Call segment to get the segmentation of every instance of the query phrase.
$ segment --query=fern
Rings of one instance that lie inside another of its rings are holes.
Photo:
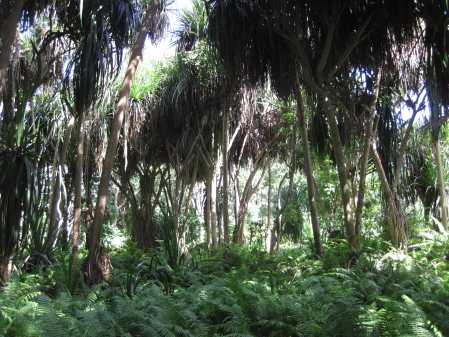
[[[129,296],[124,285],[125,279],[116,278],[111,286],[101,286],[83,294],[75,295],[63,290],[53,296],[45,293],[47,280],[38,274],[15,279],[4,288],[0,297],[0,336],[13,337],[81,337],[161,337],[330,337],[349,336],[366,337],[449,336],[449,298],[447,278],[443,272],[432,270],[425,264],[415,260],[411,270],[386,263],[382,267],[365,273],[363,266],[356,266],[352,271],[324,266],[319,262],[308,263],[308,259],[296,251],[291,251],[272,257],[256,252],[251,262],[251,254],[240,249],[232,253],[235,257],[232,264],[216,256],[211,259],[204,258],[191,265],[183,265],[172,271],[166,285],[150,275],[155,269],[151,267]],[[211,260],[217,268],[210,269]],[[126,272],[133,276],[132,267]]]

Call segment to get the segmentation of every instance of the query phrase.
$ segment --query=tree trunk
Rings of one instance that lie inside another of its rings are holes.
[[[118,97],[117,111],[114,117],[113,125],[108,143],[106,154],[103,163],[102,170],[94,218],[89,246],[88,264],[92,266],[97,263],[96,259],[99,252],[100,237],[106,211],[108,194],[110,179],[114,163],[115,157],[125,113],[128,103],[132,83],[138,67],[142,59],[142,54],[147,34],[147,24],[151,17],[151,11],[147,11],[134,46],[133,46],[127,70]]]
[[[206,239],[207,248],[211,246],[211,194],[211,181],[209,176],[206,180],[205,185],[206,198],[205,213],[204,217],[205,221]]]
[[[406,224],[405,219],[402,212],[398,207],[397,202],[397,197],[390,187],[388,180],[379,155],[375,146],[372,143],[371,148],[374,159],[375,166],[378,173],[382,188],[384,192],[386,198],[387,204],[387,210],[390,234],[393,245],[399,248],[405,247],[407,239],[406,234]]]
[[[441,223],[445,231],[448,229],[448,208],[444,180],[443,165],[441,157],[440,144],[439,137],[432,134],[432,148],[437,176],[437,187],[439,195],[440,213],[441,219]]]
[[[357,200],[355,220],[355,233],[357,237],[360,237],[361,229],[364,200],[366,184],[366,178],[368,162],[370,150],[370,146],[372,135],[372,120],[370,120],[365,132],[365,137],[363,147],[363,151],[361,160],[360,164],[359,177],[359,184],[357,196]]]
[[[431,51],[428,51],[427,76],[427,88],[428,97],[431,113],[431,124],[432,150],[434,158],[437,177],[437,187],[439,195],[441,212],[441,223],[444,229],[448,229],[448,209],[444,184],[443,166],[441,158],[439,139],[440,127],[439,119],[441,112],[442,105],[441,98],[438,92],[438,86],[435,65],[431,63],[433,59]]]
[[[64,191],[64,167],[72,133],[72,130],[75,120],[73,116],[69,122],[64,134],[64,142],[62,145],[61,153],[58,153],[59,143],[57,147],[55,157],[55,163],[53,171],[56,175],[53,186],[50,200],[49,215],[50,219],[49,224],[47,240],[45,247],[48,254],[53,248],[58,238],[62,216],[61,211],[62,208],[60,204],[63,197],[62,189]]]
[[[217,206],[216,199],[216,192],[217,188],[216,184],[215,169],[212,170],[213,173],[211,178],[210,191],[210,205],[211,231],[212,247],[215,248],[217,247],[217,214],[216,210]]]
[[[12,261],[10,256],[3,256],[1,257],[0,258],[0,286],[4,285],[10,278],[11,274],[12,266]]]
[[[310,150],[309,146],[307,125],[306,124],[304,110],[305,108],[299,85],[298,85],[296,89],[297,116],[303,145],[304,159],[304,171],[307,179],[308,193],[309,209],[311,217],[312,226],[314,241],[315,252],[317,256],[322,256],[322,252],[320,232],[320,228],[317,211],[316,201],[317,195],[314,177]]]
[[[9,1],[9,5],[3,5],[8,8],[4,16],[0,18],[0,94],[2,93],[3,89],[6,79],[9,66],[10,56],[11,51],[17,32],[17,26],[18,28],[21,13],[25,0],[17,0],[13,1]]]
[[[243,202],[240,202],[237,219],[237,222],[236,227],[234,231],[234,235],[233,242],[236,244],[243,244],[245,240],[244,233],[244,228],[245,218],[247,209],[247,205],[244,200]]]
[[[234,196],[234,206],[233,204],[234,212],[234,221],[236,227],[238,223],[238,213],[240,206],[240,197],[239,182],[239,178],[236,174],[233,184]]]
[[[268,181],[267,202],[267,236],[266,243],[267,247],[266,247],[268,252],[271,252],[272,240],[273,231],[272,214],[272,201],[271,203],[272,195],[272,173],[271,162],[269,162],[268,165]]]
[[[61,246],[63,251],[67,251],[68,249],[69,241],[69,237],[70,237],[68,225],[69,215],[69,207],[71,199],[71,188],[67,187],[65,194],[63,194],[62,205],[62,217],[61,232],[58,239],[58,245],[60,245]]]
[[[193,200],[194,190],[196,183],[198,175],[198,162],[195,162],[188,189],[187,195],[185,199],[185,203],[183,220],[182,224],[179,229],[179,235],[183,244],[185,249],[180,251],[187,253],[187,233],[189,229],[188,227],[189,221],[188,221]],[[179,205],[180,210],[182,206],[182,198]],[[181,194],[184,195],[184,192]]]
[[[59,230],[59,221],[58,216],[60,213],[59,204],[61,200],[61,188],[62,180],[60,164],[59,154],[55,154],[55,162],[53,168],[54,180],[51,193],[49,207],[49,218],[50,218],[46,241],[45,246],[46,253],[50,253],[53,248],[56,241]]]
[[[86,249],[90,248],[89,247],[89,243],[92,236],[92,232],[94,215],[94,209],[93,182],[93,172],[91,152],[91,145],[92,135],[86,130],[84,137],[84,152],[85,156],[84,161],[84,166],[83,170],[84,174],[84,197],[85,209],[83,213],[84,218],[84,222],[86,229]]]
[[[142,176],[140,176],[140,183],[141,203],[140,208],[136,205],[138,209],[136,210],[139,217],[140,221],[135,231],[136,240],[141,248],[145,250],[153,248],[155,244],[154,227],[153,221],[154,207],[152,200],[154,192],[156,179],[155,173],[146,169]],[[160,189],[157,194],[159,197],[160,193]]]
[[[355,218],[355,235],[359,238],[361,230],[362,218],[364,202],[365,190],[366,186],[366,177],[368,162],[370,151],[370,147],[373,135],[374,124],[375,114],[375,110],[378,99],[380,84],[382,73],[381,69],[379,69],[377,74],[376,81],[373,91],[373,95],[369,109],[368,113],[368,117],[366,121],[365,131],[365,135],[359,173],[359,185],[357,191],[357,198]]]
[[[264,153],[260,154],[254,165],[254,167],[251,172],[245,184],[244,190],[241,195],[239,203],[239,207],[237,215],[237,221],[235,229],[234,228],[233,242],[237,244],[242,244],[245,242],[244,231],[245,219],[248,208],[249,202],[252,196],[257,189],[265,173],[266,166],[264,166],[264,169],[257,183],[253,187],[253,181],[255,177],[260,165],[263,164],[266,153],[264,150]]]
[[[75,168],[74,187],[74,217],[72,229],[72,245],[71,268],[71,280],[74,281],[78,272],[77,265],[79,246],[80,227],[82,211],[82,190],[84,151],[84,138],[83,121],[84,119],[82,115],[78,117],[76,133],[77,131],[77,148]]]
[[[340,138],[339,130],[334,112],[332,111],[333,107],[325,100],[324,105],[329,127],[330,137],[332,141],[334,155],[336,160],[341,192],[341,199],[344,215],[344,220],[346,236],[351,250],[355,253],[358,249],[358,243],[355,231],[354,214],[351,192],[351,183],[347,168],[343,145]]]
[[[223,205],[222,209],[223,215],[223,235],[225,244],[229,244],[229,199],[228,195],[229,185],[229,177],[228,146],[228,111],[226,108],[223,115],[223,132],[222,147],[223,169]]]
[[[217,203],[217,211],[216,209],[217,215],[217,221],[218,239],[218,243],[220,246],[223,242],[223,215],[222,206],[221,208],[218,202]],[[217,193],[219,190],[220,189],[217,189]]]
[[[287,173],[281,180],[278,187],[277,192],[276,210],[277,216],[272,227],[270,238],[270,243],[269,250],[270,254],[274,253],[274,252],[278,246],[278,244],[280,233],[279,234],[280,228],[280,224],[282,217],[282,213],[285,207],[286,206],[282,206],[281,197],[281,192],[283,184],[287,177]],[[290,193],[290,188],[293,184],[293,170],[290,170],[289,174],[291,178],[289,181],[289,191]]]

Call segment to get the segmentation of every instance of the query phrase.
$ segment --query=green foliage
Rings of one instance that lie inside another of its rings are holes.
[[[152,69],[144,68],[140,68],[136,75],[136,77],[131,87],[130,98],[133,100],[141,100],[153,94],[159,84],[162,77],[162,65],[156,65],[150,68]]]
[[[347,253],[337,241],[324,250],[329,253],[322,261],[314,260],[309,253],[296,249],[282,251],[274,257],[255,249],[250,250],[240,247],[223,247],[208,255],[198,247],[188,263],[174,270],[161,258],[162,254],[145,254],[129,244],[122,253],[113,255],[114,279],[108,287],[101,286],[83,295],[74,296],[63,290],[50,296],[41,284],[46,282],[40,274],[13,280],[4,288],[0,300],[0,336],[34,337],[71,336],[240,336],[274,337],[319,336],[444,336],[449,334],[449,269],[446,263],[440,263],[441,255],[448,243],[442,240],[410,255],[389,249],[387,244],[376,242],[364,242],[362,253],[352,270],[332,266],[338,265],[338,259]],[[126,290],[126,278],[121,278],[125,273],[139,281],[134,284],[131,296]]]

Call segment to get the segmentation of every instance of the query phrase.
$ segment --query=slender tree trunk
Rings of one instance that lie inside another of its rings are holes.
[[[407,239],[405,230],[406,226],[405,219],[403,215],[401,210],[398,208],[396,195],[393,192],[390,186],[381,161],[380,157],[374,144],[372,144],[371,147],[372,152],[376,169],[377,170],[381,185],[385,195],[387,203],[387,210],[390,234],[392,242],[395,246],[399,248],[403,248],[406,244]]]
[[[84,180],[85,210],[83,213],[86,230],[86,249],[88,249],[90,240],[92,235],[93,222],[94,216],[94,206],[93,185],[92,180],[93,171],[91,153],[91,140],[92,140],[90,132],[88,132],[89,128],[86,127],[86,131],[84,137],[84,152],[85,156],[84,161],[84,166],[83,170],[85,179]]]
[[[218,239],[218,243],[220,246],[223,242],[223,215],[222,206],[221,208],[218,202],[217,203],[217,211],[216,209],[217,215],[217,221]],[[220,189],[217,189],[217,193],[219,190]]]
[[[431,128],[432,148],[437,176],[437,189],[438,189],[441,213],[441,223],[444,229],[448,229],[448,208],[444,184],[443,166],[441,158],[440,145],[439,140],[440,126],[438,120],[440,116],[442,107],[441,100],[438,90],[436,71],[434,64],[432,64],[433,56],[430,49],[427,56],[428,60],[427,67],[427,88],[428,97],[431,113]]]
[[[360,165],[359,176],[359,183],[357,199],[356,212],[355,219],[356,217],[355,226],[355,233],[358,238],[361,232],[362,216],[363,212],[364,200],[366,184],[366,178],[368,162],[370,150],[370,146],[372,135],[372,126],[367,126],[366,133],[363,146],[363,151]],[[372,121],[369,121],[370,125],[372,125]]]
[[[281,197],[281,192],[283,184],[287,177],[287,175],[284,175],[279,184],[277,191],[276,210],[277,216],[272,227],[269,250],[270,254],[274,253],[278,243],[280,226],[279,226],[282,216],[281,216],[285,206],[282,206]],[[291,183],[292,184],[288,187],[290,192],[290,187],[293,183],[293,179],[289,179],[289,183]],[[288,175],[292,177],[293,170],[290,170],[289,174]]]
[[[210,191],[210,209],[211,217],[211,231],[212,247],[215,248],[217,247],[217,214],[216,210],[217,206],[216,199],[216,192],[217,188],[216,184],[215,169],[212,170],[213,173],[211,178]]]
[[[228,111],[226,108],[223,115],[223,133],[222,146],[223,168],[223,206],[222,210],[223,214],[223,235],[225,244],[229,244],[229,199],[228,195],[229,189],[229,177],[228,146]]]
[[[150,171],[146,167],[144,174],[140,178],[140,183],[141,203],[140,207],[136,205],[137,207],[137,213],[140,221],[135,230],[135,237],[141,249],[150,249],[154,247],[155,243],[154,229],[153,218],[154,210],[153,197],[155,189],[156,177],[156,172]],[[157,193],[156,197],[160,196],[161,189],[159,189]]]
[[[317,256],[321,256],[322,252],[320,232],[320,228],[316,203],[317,193],[313,174],[313,170],[308,138],[308,133],[304,111],[305,108],[302,96],[300,91],[300,87],[297,85],[296,91],[297,113],[298,122],[302,140],[304,156],[304,170],[307,179],[308,193],[309,209],[311,217],[312,227],[314,239],[315,252]]]
[[[69,214],[69,207],[71,199],[71,188],[67,187],[65,194],[63,194],[62,205],[62,217],[61,232],[59,236],[58,243],[62,248],[63,252],[68,250],[69,240],[69,230],[68,226]]]
[[[358,249],[358,242],[355,231],[354,214],[351,192],[351,183],[346,164],[343,146],[340,137],[339,129],[337,124],[336,117],[329,102],[325,101],[324,104],[329,127],[330,135],[333,145],[333,151],[337,165],[337,169],[340,183],[341,199],[344,215],[344,220],[346,235],[350,248],[355,253]]]
[[[175,183],[176,187],[175,188],[175,192],[172,197],[173,203],[173,217],[174,227],[176,235],[178,247],[181,252],[186,252],[186,244],[184,234],[182,230],[180,230],[180,210],[182,203],[182,196],[181,192],[179,188],[179,179],[183,179],[176,172]]]
[[[183,244],[185,249],[180,251],[187,253],[187,242],[188,220],[190,212],[193,199],[194,189],[196,184],[198,173],[198,165],[197,161],[194,165],[193,171],[191,177],[190,183],[188,187],[187,197],[186,195],[185,202],[184,215],[182,224],[179,229],[180,232],[179,235]],[[182,205],[182,200],[181,198],[179,209],[181,209]]]
[[[282,213],[279,213],[275,220],[275,222],[274,226],[276,235],[272,241],[272,246],[271,251],[273,252],[278,251],[282,242],[283,230],[282,221],[283,223],[283,217]],[[278,209],[282,208],[281,207],[281,201],[278,197]]]
[[[294,124],[293,132],[290,143],[291,155],[291,161],[288,174],[284,175],[279,184],[277,191],[277,201],[276,203],[277,215],[272,228],[270,244],[269,252],[272,253],[279,248],[279,244],[282,238],[281,235],[282,214],[290,201],[293,193],[294,177],[297,167],[297,141],[298,119]],[[282,187],[288,176],[288,190],[287,199],[282,206],[281,193]]]
[[[148,186],[142,186],[145,194],[143,198],[144,202],[142,206],[143,206],[143,210],[144,218],[141,224],[140,232],[142,237],[138,239],[141,243],[141,247],[144,249],[152,248],[154,245],[153,220],[153,211],[152,198],[155,180],[154,177],[150,177],[149,181],[145,183]]]
[[[207,177],[205,184],[206,190],[205,189],[206,194],[205,217],[204,215],[205,220],[206,238],[207,247],[210,247],[212,243],[211,234],[212,236],[211,225],[211,187],[212,183],[210,177]]]
[[[241,201],[240,204],[238,212],[236,228],[235,227],[233,242],[237,244],[243,244],[245,240],[244,234],[244,230],[245,218],[247,210],[247,205],[245,201]]]
[[[238,213],[240,206],[240,197],[239,182],[239,178],[236,174],[234,181],[233,187],[234,193],[234,221],[236,227],[238,223]]]
[[[272,195],[272,166],[270,161],[268,164],[268,181],[267,202],[267,238],[266,243],[268,252],[271,252],[272,240],[273,229],[272,212],[272,201],[271,203]]]
[[[6,79],[9,65],[10,57],[11,50],[17,33],[17,26],[18,28],[21,13],[25,0],[17,0],[13,1],[9,1],[9,5],[4,5],[7,9],[5,15],[2,17],[0,17],[0,94],[2,93],[3,89]]]
[[[147,24],[151,18],[151,11],[147,11],[141,27],[135,44],[132,49],[129,63],[121,89],[118,95],[118,101],[117,110],[114,117],[113,125],[105,157],[103,163],[97,201],[89,246],[89,264],[95,264],[99,251],[100,237],[106,211],[109,186],[117,148],[125,113],[128,103],[132,83],[138,67],[142,59],[142,54],[147,34]]]
[[[71,277],[72,281],[75,280],[78,272],[77,268],[77,264],[79,248],[79,243],[80,227],[82,212],[82,189],[84,153],[84,138],[83,121],[84,119],[82,115],[78,117],[76,133],[77,133],[77,148],[75,168],[74,187],[74,217],[72,229],[72,245],[71,268]]]
[[[59,211],[58,207],[61,197],[61,183],[60,164],[59,143],[56,147],[54,161],[52,167],[53,182],[50,196],[48,214],[49,220],[49,224],[48,228],[46,241],[44,245],[44,249],[47,254],[51,251],[57,238],[58,228],[58,215]]]
[[[382,71],[379,69],[378,71],[372,99],[369,109],[365,127],[365,135],[359,173],[359,184],[357,192],[357,198],[355,218],[355,235],[359,238],[361,230],[362,218],[364,202],[365,191],[366,185],[366,177],[368,162],[370,151],[370,147],[373,135],[375,112],[376,104],[377,104],[380,86],[380,82],[382,74]]]
[[[46,245],[45,245],[47,252],[50,252],[57,240],[61,222],[61,208],[60,203],[63,196],[62,189],[63,191],[64,177],[64,167],[69,144],[75,119],[72,117],[64,134],[64,142],[62,145],[61,153],[58,153],[59,145],[58,144],[55,156],[55,163],[53,171],[56,176],[53,185],[50,201],[49,214],[50,220],[49,225]]]
[[[55,167],[56,175],[51,194],[49,212],[50,219],[47,237],[46,243],[45,245],[46,253],[50,253],[54,246],[57,240],[58,235],[60,228],[60,220],[61,216],[60,208],[62,183],[63,179],[61,169],[58,162]]]
[[[264,159],[266,152],[259,155],[259,157],[254,165],[254,167],[249,176],[245,184],[245,187],[240,198],[236,226],[234,230],[233,242],[239,244],[243,244],[245,241],[244,232],[245,218],[247,213],[249,202],[252,196],[257,189],[265,173],[266,166],[263,167],[263,171],[257,183],[253,187],[253,181],[255,177],[260,165],[264,165]]]
[[[443,169],[443,165],[441,157],[440,144],[439,137],[432,135],[432,148],[437,176],[437,187],[439,195],[439,199],[441,219],[441,224],[446,231],[448,228],[448,210],[447,199],[445,189]]]

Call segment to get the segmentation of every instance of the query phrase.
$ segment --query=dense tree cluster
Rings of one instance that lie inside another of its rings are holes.
[[[197,317],[195,329],[181,327],[202,336],[235,336],[243,332],[259,336],[327,336],[317,318],[281,323],[258,328],[240,318],[254,322],[270,314],[244,304],[258,294],[266,299],[261,308],[299,312],[307,318],[307,311],[293,302],[311,303],[307,282],[313,283],[314,272],[305,270],[305,281],[294,281],[297,291],[286,291],[290,270],[285,274],[281,264],[296,258],[283,256],[286,247],[300,247],[306,263],[323,263],[317,273],[344,266],[347,274],[324,276],[317,281],[324,289],[345,295],[354,310],[354,322],[339,322],[356,335],[376,336],[382,324],[394,327],[394,319],[375,310],[375,329],[362,313],[377,305],[392,315],[405,311],[415,326],[396,330],[413,336],[420,329],[449,331],[418,291],[402,284],[402,272],[394,267],[391,273],[406,290],[401,301],[379,304],[368,296],[367,286],[389,297],[388,268],[366,262],[371,258],[383,261],[376,253],[386,253],[385,245],[403,257],[422,249],[422,237],[444,238],[449,228],[447,202],[449,89],[449,6],[447,0],[280,0],[193,0],[191,8],[182,12],[173,33],[176,55],[151,66],[142,66],[146,41],[153,43],[168,35],[168,16],[172,0],[1,0],[0,5],[0,284],[5,287],[5,307],[12,306],[13,276],[23,277],[63,263],[66,268],[65,286],[73,294],[106,281],[115,290],[116,276],[129,267],[120,258],[139,264],[126,275],[126,303],[120,298],[117,306],[133,306],[133,311],[150,302],[131,302],[141,279],[158,281],[165,294],[151,287],[144,290],[153,297],[174,296],[176,287],[190,289],[179,298],[185,305],[204,289],[190,280],[183,285],[181,268],[201,260],[201,275],[211,282],[210,293],[223,299],[228,291],[236,303],[208,303],[204,309],[229,318],[221,329],[205,327],[200,307],[183,314]],[[149,333],[117,332],[120,336],[172,335],[176,299],[170,298],[165,306],[156,308],[162,325],[148,325]],[[282,297],[274,298],[259,287],[251,289],[241,286],[220,267],[251,281],[243,266],[263,270],[253,276]],[[270,272],[254,263],[279,263],[279,275],[266,280],[264,274]],[[126,320],[102,294],[113,319]],[[365,285],[370,280],[361,276],[364,269],[375,269],[374,285]],[[209,275],[203,254],[219,260]],[[447,242],[438,247],[440,258],[449,257]],[[346,294],[342,278],[348,278],[353,292]],[[68,312],[56,298],[54,312]],[[288,325],[301,324],[302,335]],[[425,290],[430,281],[421,280],[418,286]],[[235,322],[237,330],[227,328],[226,323]],[[330,285],[325,277],[334,278],[337,285]],[[306,265],[290,261],[301,270]],[[237,258],[250,260],[235,264]]]

